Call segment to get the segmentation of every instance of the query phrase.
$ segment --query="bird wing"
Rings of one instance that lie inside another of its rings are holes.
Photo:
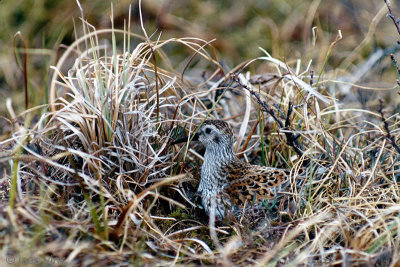
[[[256,203],[266,199],[274,199],[278,188],[281,184],[288,180],[290,174],[290,170],[272,168],[268,167],[263,167],[255,165],[250,165],[240,161],[235,162],[224,167],[227,174],[228,172],[227,179],[230,185],[225,189],[225,193],[232,199],[233,204],[240,206],[244,205],[246,203]]]

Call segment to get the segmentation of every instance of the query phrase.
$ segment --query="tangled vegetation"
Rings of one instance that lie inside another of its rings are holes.
[[[10,97],[5,103],[7,124],[11,130],[2,132],[0,156],[3,176],[0,181],[0,262],[14,259],[50,261],[59,265],[202,265],[246,266],[359,265],[398,266],[400,259],[400,186],[399,97],[394,94],[397,44],[366,52],[373,34],[377,33],[377,21],[394,12],[384,1],[369,27],[367,36],[339,61],[340,44],[346,38],[340,29],[333,34],[312,28],[312,21],[305,21],[311,41],[306,44],[302,55],[278,57],[277,41],[272,47],[273,53],[259,47],[259,56],[246,58],[232,68],[219,55],[217,41],[196,37],[164,38],[162,34],[149,34],[145,27],[142,11],[135,14],[140,18],[142,34],[132,33],[130,12],[123,28],[114,27],[115,18],[111,16],[111,27],[99,30],[89,23],[82,10],[81,19],[76,25],[76,40],[66,47],[51,70],[45,103],[31,103],[26,53],[14,52],[22,71],[26,88],[24,92],[25,109],[15,108]],[[235,152],[244,160],[256,164],[291,169],[291,186],[276,202],[266,206],[264,217],[225,220],[211,227],[195,196],[204,149],[198,144],[172,145],[173,141],[196,130],[198,125],[206,118],[223,119],[231,124],[236,134]],[[313,170],[301,184],[295,178],[300,166]],[[321,1],[311,1],[308,15],[314,15]],[[17,34],[13,43],[25,45],[21,34]],[[395,36],[398,23],[394,18],[390,33]]]

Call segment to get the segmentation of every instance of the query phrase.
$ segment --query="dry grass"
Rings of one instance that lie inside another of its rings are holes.
[[[377,265],[397,266],[400,259],[399,236],[400,211],[399,200],[400,156],[386,135],[390,134],[395,142],[399,139],[399,115],[390,106],[384,113],[388,127],[383,124],[377,101],[367,94],[362,96],[363,102],[355,104],[355,97],[349,85],[359,80],[349,78],[360,74],[361,67],[339,77],[338,72],[324,70],[339,38],[324,47],[323,63],[316,68],[311,61],[302,62],[302,58],[283,62],[261,49],[263,56],[249,60],[231,69],[221,65],[211,41],[194,38],[163,39],[132,34],[128,24],[126,29],[96,30],[84,20],[82,26],[84,35],[71,44],[53,69],[48,105],[36,107],[16,116],[10,102],[7,106],[14,126],[13,137],[2,142],[1,161],[10,163],[11,171],[5,173],[0,184],[7,192],[0,196],[0,234],[1,260],[16,257],[24,259],[57,259],[57,264],[144,265],[258,265]],[[293,169],[292,186],[282,199],[266,208],[266,217],[256,220],[227,221],[210,228],[208,220],[197,205],[194,193],[199,179],[198,171],[202,161],[200,145],[171,146],[171,141],[186,133],[193,133],[201,122],[208,117],[224,119],[234,127],[237,135],[236,151],[247,161]],[[187,60],[177,65],[166,52],[172,46],[182,46],[187,53]],[[317,171],[301,184],[294,179],[299,167],[306,163],[309,168]],[[297,146],[304,153],[300,157],[287,142],[287,131],[300,135]],[[281,128],[268,114],[261,111],[264,104],[273,110],[278,120],[291,124]],[[30,117],[31,111],[39,109],[46,111],[39,117]],[[288,120],[287,113],[290,103],[294,108]],[[250,91],[259,93],[260,99],[255,98]]]

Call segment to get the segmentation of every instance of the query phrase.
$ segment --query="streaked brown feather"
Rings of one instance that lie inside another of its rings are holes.
[[[229,185],[225,190],[224,194],[230,198],[233,204],[238,206],[242,206],[246,203],[257,203],[263,200],[274,199],[276,196],[274,192],[276,188],[288,180],[290,172],[286,170],[258,166],[256,165],[251,165],[241,161],[236,161],[223,167],[223,169],[227,174],[227,178]]]

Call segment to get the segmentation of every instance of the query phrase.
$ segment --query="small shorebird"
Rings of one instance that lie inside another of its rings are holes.
[[[236,217],[240,217],[243,211],[255,205],[262,207],[261,202],[264,200],[270,200],[275,199],[282,186],[286,185],[290,176],[290,170],[259,166],[246,163],[238,159],[233,150],[234,138],[234,134],[232,129],[228,123],[220,120],[205,120],[193,138],[193,140],[199,140],[206,148],[203,164],[201,168],[201,180],[197,192],[201,197],[202,204],[208,216],[215,215],[216,220],[220,220],[227,215],[227,210],[230,210]],[[174,142],[174,144],[187,140],[187,137]]]

